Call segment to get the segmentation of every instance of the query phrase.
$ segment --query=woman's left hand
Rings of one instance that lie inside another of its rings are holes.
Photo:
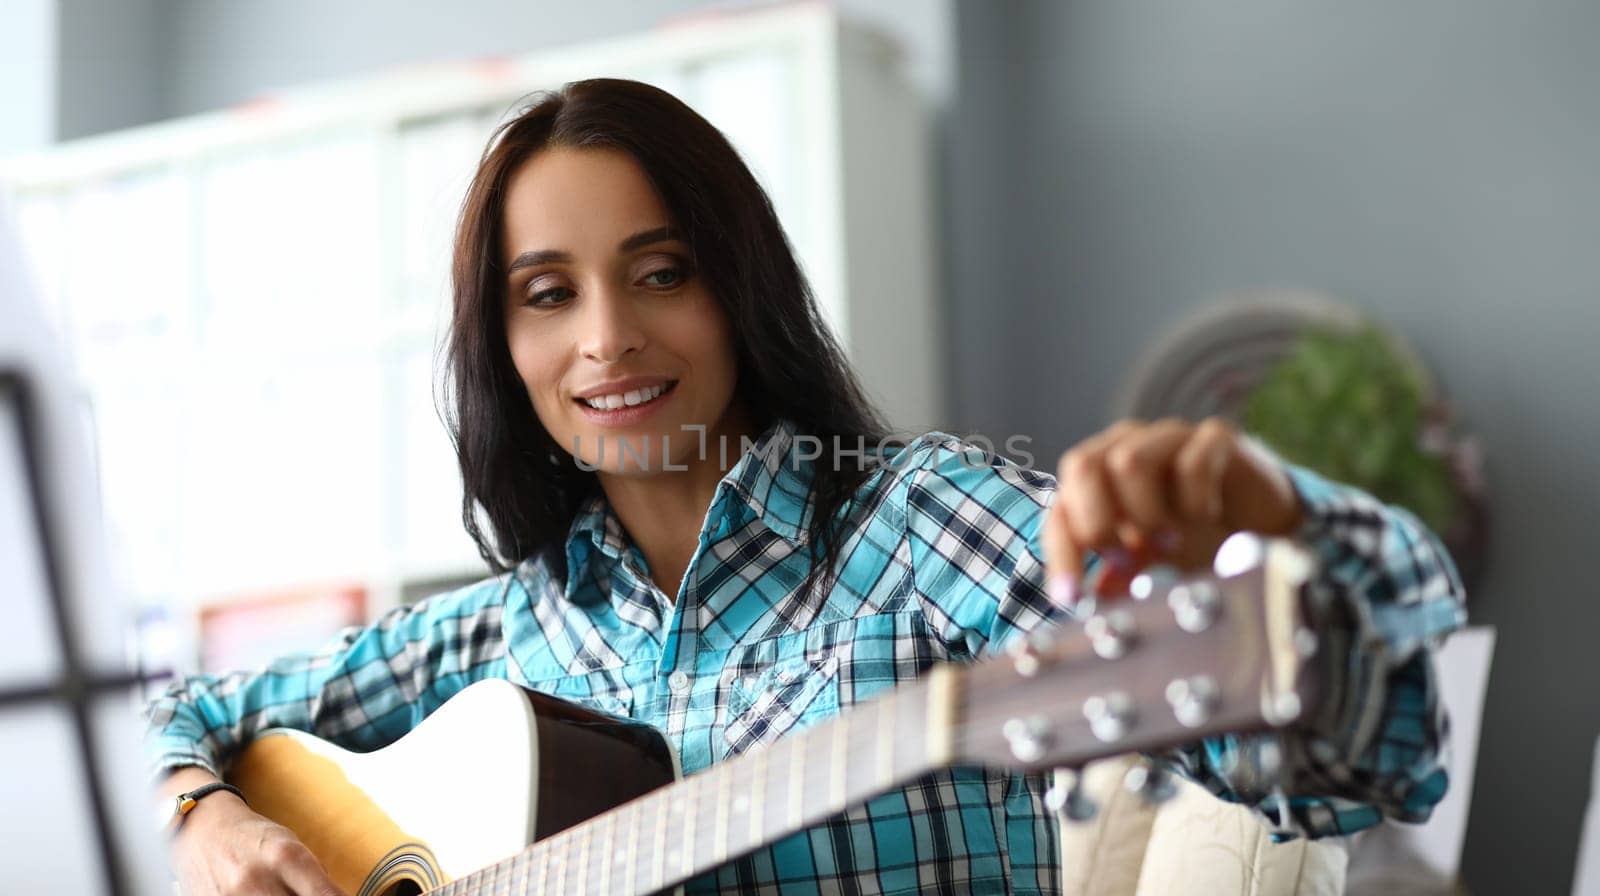
[[[1238,530],[1279,536],[1295,532],[1302,520],[1301,504],[1285,470],[1270,457],[1257,450],[1228,421],[1214,417],[1197,424],[1175,418],[1151,422],[1122,420],[1063,453],[1058,465],[1056,498],[1047,510],[1042,537],[1051,599],[1070,606],[1081,594],[1084,550],[1095,550],[1110,569],[1101,589],[1109,595],[1124,592],[1129,578],[1147,563],[1160,562],[1188,570],[1209,568],[1217,547]]]

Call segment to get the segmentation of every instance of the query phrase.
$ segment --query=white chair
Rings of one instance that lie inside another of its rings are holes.
[[[1494,639],[1493,628],[1472,627],[1453,634],[1435,654],[1442,699],[1452,721],[1448,755],[1451,787],[1426,825],[1388,823],[1351,837],[1272,844],[1265,827],[1245,808],[1216,799],[1199,786],[1179,779],[1176,797],[1154,809],[1121,787],[1124,773],[1138,760],[1128,755],[1090,764],[1084,772],[1084,789],[1101,807],[1092,821],[1066,825],[1061,832],[1063,891],[1068,896],[1175,896],[1188,893],[1305,896],[1346,893],[1361,896],[1459,894],[1459,861],[1466,828],[1482,709]],[[1594,879],[1584,896],[1600,896],[1600,801],[1590,806],[1588,875]]]

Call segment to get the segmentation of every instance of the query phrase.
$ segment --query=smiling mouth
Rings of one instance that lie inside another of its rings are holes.
[[[673,380],[668,382],[664,389],[655,397],[633,404],[624,404],[613,407],[601,408],[590,404],[587,400],[580,398],[573,399],[574,402],[586,410],[598,413],[617,413],[650,406],[660,401],[674,392],[679,381]]]

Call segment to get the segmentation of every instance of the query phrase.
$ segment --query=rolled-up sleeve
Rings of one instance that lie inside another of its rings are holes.
[[[507,583],[503,576],[392,610],[370,625],[347,628],[317,650],[285,655],[259,669],[182,677],[144,707],[146,769],[157,776],[180,766],[199,766],[220,777],[235,751],[263,729],[281,727],[305,731],[357,752],[371,750],[395,741],[439,705],[472,681],[505,673],[501,619]]]
[[[1410,512],[1291,464],[1283,464],[1304,509],[1304,523],[1295,536],[1315,552],[1320,572],[1310,584],[1312,605],[1320,610],[1318,664],[1324,694],[1312,714],[1292,727],[1266,734],[1212,739],[1163,754],[1186,774],[1223,799],[1250,805],[1272,827],[1274,840],[1350,834],[1389,818],[1409,822],[1425,822],[1446,791],[1448,776],[1443,760],[1449,724],[1439,697],[1432,651],[1448,633],[1465,624],[1464,590],[1453,562],[1439,540]]]

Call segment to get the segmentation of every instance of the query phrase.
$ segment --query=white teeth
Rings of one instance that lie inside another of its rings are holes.
[[[642,389],[634,390],[624,393],[607,395],[584,399],[585,403],[594,408],[604,410],[616,409],[625,406],[635,406],[654,399],[664,392],[668,384],[663,384]]]

